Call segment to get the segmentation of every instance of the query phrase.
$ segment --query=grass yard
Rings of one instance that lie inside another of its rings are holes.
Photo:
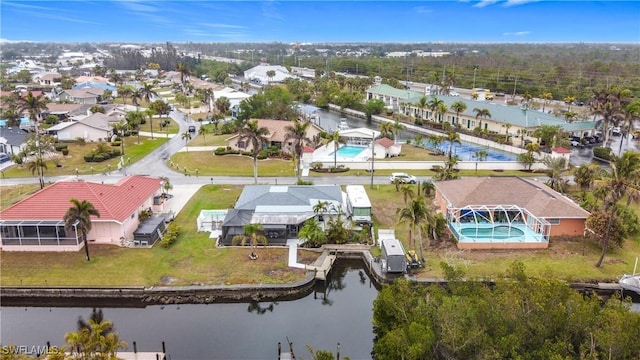
[[[445,262],[463,269],[469,278],[494,278],[505,273],[510,264],[516,260],[523,261],[529,275],[539,277],[553,277],[568,280],[592,280],[613,281],[623,274],[631,272],[636,256],[640,256],[640,238],[626,240],[622,249],[611,249],[605,258],[604,266],[600,268],[595,267],[601,251],[599,247],[587,240],[551,238],[549,250],[518,250],[514,251],[500,250],[458,250],[451,240],[444,240],[432,247],[427,249],[425,244],[426,267],[414,273],[418,278],[443,277],[439,263]],[[402,192],[396,192],[394,185],[380,185],[373,188],[365,187],[372,203],[372,212],[375,228],[392,228],[396,230],[396,235],[403,243],[406,249],[410,249],[408,230],[408,226],[396,224],[396,209],[405,206]],[[640,214],[640,205],[634,204],[635,211]]]
[[[159,117],[153,116],[153,126],[154,136],[156,133],[158,137],[165,136],[167,133],[172,134],[177,134],[179,131],[179,126],[172,118],[167,116]],[[151,126],[148,116],[145,124],[140,125],[140,131],[147,132],[151,132]],[[168,129],[160,127],[160,123],[165,120],[169,120],[169,125]]]
[[[75,170],[78,169],[78,175],[88,175],[117,170],[120,157],[113,158],[99,163],[90,163],[85,161],[83,157],[95,147],[95,143],[87,143],[83,144],[73,143],[68,143],[69,152],[68,156],[62,156],[59,152],[56,160],[60,166],[57,166],[53,159],[46,160],[47,167],[44,172],[45,178],[54,176],[67,175],[75,175]],[[126,161],[131,164],[139,160],[167,141],[167,138],[157,138],[153,140],[146,137],[140,137],[140,144],[138,144],[136,135],[125,138],[125,144],[124,148]],[[3,176],[8,178],[25,177],[35,176],[29,171],[26,163],[21,166],[15,166],[3,172]],[[121,146],[117,148],[121,151]]]
[[[27,184],[23,185],[7,186],[0,187],[0,210],[2,210],[21,200],[34,193],[38,190],[40,190],[39,184]]]
[[[180,227],[180,237],[173,247],[166,249],[156,246],[150,249],[135,249],[104,245],[90,245],[92,261],[86,262],[83,250],[71,253],[2,253],[0,282],[4,285],[17,285],[126,286],[141,285],[148,286],[165,284],[178,285],[204,284],[211,285],[230,284],[287,283],[304,279],[306,271],[287,267],[288,248],[257,248],[258,260],[254,261],[247,259],[251,249],[225,248],[216,248],[214,240],[208,238],[208,233],[198,233],[196,227],[196,219],[201,209],[229,208],[233,205],[243,188],[235,186],[204,185],[174,220]],[[318,256],[316,252],[299,250],[299,261],[312,264]]]
[[[232,176],[253,176],[253,160],[250,156],[232,155],[217,156],[210,152],[199,152],[192,151],[188,152],[180,152],[173,155],[171,159],[174,168],[179,168],[181,172],[185,167],[189,173],[195,169],[199,169],[199,175]],[[259,177],[267,177],[294,176],[294,169],[292,161],[278,160],[258,160],[258,173]],[[188,145],[193,146],[192,142]]]
[[[204,136],[202,135],[194,134],[192,139],[189,143],[189,146],[226,146],[227,142],[226,139],[233,135],[228,134],[218,135],[214,135],[213,130],[212,132],[213,125],[203,125],[207,131]]]

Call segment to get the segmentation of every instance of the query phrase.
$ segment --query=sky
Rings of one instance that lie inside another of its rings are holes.
[[[364,1],[354,0],[332,1],[240,1],[190,0],[176,1],[126,0],[60,1],[0,0],[0,39],[7,41],[103,42],[303,42],[463,42],[486,43],[562,43],[569,42],[640,43],[640,1],[629,1],[465,0],[413,1]]]

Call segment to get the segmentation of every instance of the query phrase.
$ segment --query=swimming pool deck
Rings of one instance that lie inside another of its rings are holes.
[[[333,154],[335,149],[332,141],[328,144],[320,147],[314,151],[313,156],[313,162],[334,162],[334,156]],[[338,155],[335,160],[339,162],[368,161],[370,158],[370,152],[365,151],[370,148],[362,147],[363,151],[359,154],[353,157],[347,157]]]
[[[549,247],[549,242],[542,235],[535,232],[523,224],[512,224],[512,226],[524,232],[524,235],[509,237],[511,238],[495,238],[479,237],[475,237],[468,235],[462,235],[460,230],[467,229],[475,229],[476,225],[481,230],[485,230],[491,227],[504,226],[509,224],[499,223],[476,224],[474,223],[450,223],[449,227],[457,241],[457,245],[458,249],[478,250],[505,249],[509,250],[514,249],[545,249]]]

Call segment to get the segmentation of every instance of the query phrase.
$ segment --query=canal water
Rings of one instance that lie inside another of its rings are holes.
[[[325,286],[318,287],[310,294],[300,300],[279,302],[150,306],[142,308],[102,308],[105,319],[112,320],[121,338],[129,344],[128,351],[133,351],[132,342],[136,342],[138,351],[160,351],[165,340],[167,353],[174,359],[277,359],[277,345],[280,341],[286,349],[287,339],[292,342],[297,357],[311,358],[306,346],[335,352],[339,342],[341,357],[348,356],[352,359],[370,359],[373,342],[372,311],[373,303],[378,291],[364,270],[361,262],[340,262],[336,263]],[[85,307],[1,307],[0,312],[0,343],[28,346],[45,345],[47,341],[54,345],[64,344],[64,333],[75,330],[79,316],[86,320],[93,309]]]

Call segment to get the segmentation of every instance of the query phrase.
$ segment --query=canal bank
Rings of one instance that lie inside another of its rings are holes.
[[[1,299],[4,306],[79,306],[144,307],[150,305],[177,304],[198,304],[283,301],[295,300],[308,296],[318,285],[322,286],[327,273],[318,277],[317,269],[327,257],[334,256],[338,260],[361,260],[376,289],[401,277],[420,283],[446,286],[446,279],[430,278],[417,278],[409,274],[399,275],[389,275],[383,272],[378,258],[373,257],[369,250],[371,246],[357,245],[325,245],[323,252],[314,265],[310,266],[305,279],[295,283],[285,284],[278,284],[198,286],[119,287],[65,287],[45,286],[41,287],[5,286],[0,288]],[[574,289],[584,294],[594,294],[606,298],[622,293],[622,288],[616,283],[595,282],[573,282],[568,284]],[[625,292],[624,296],[631,296],[634,301],[640,300],[637,294],[629,294]],[[331,266],[326,272],[331,273]],[[485,283],[492,284],[492,279]]]

